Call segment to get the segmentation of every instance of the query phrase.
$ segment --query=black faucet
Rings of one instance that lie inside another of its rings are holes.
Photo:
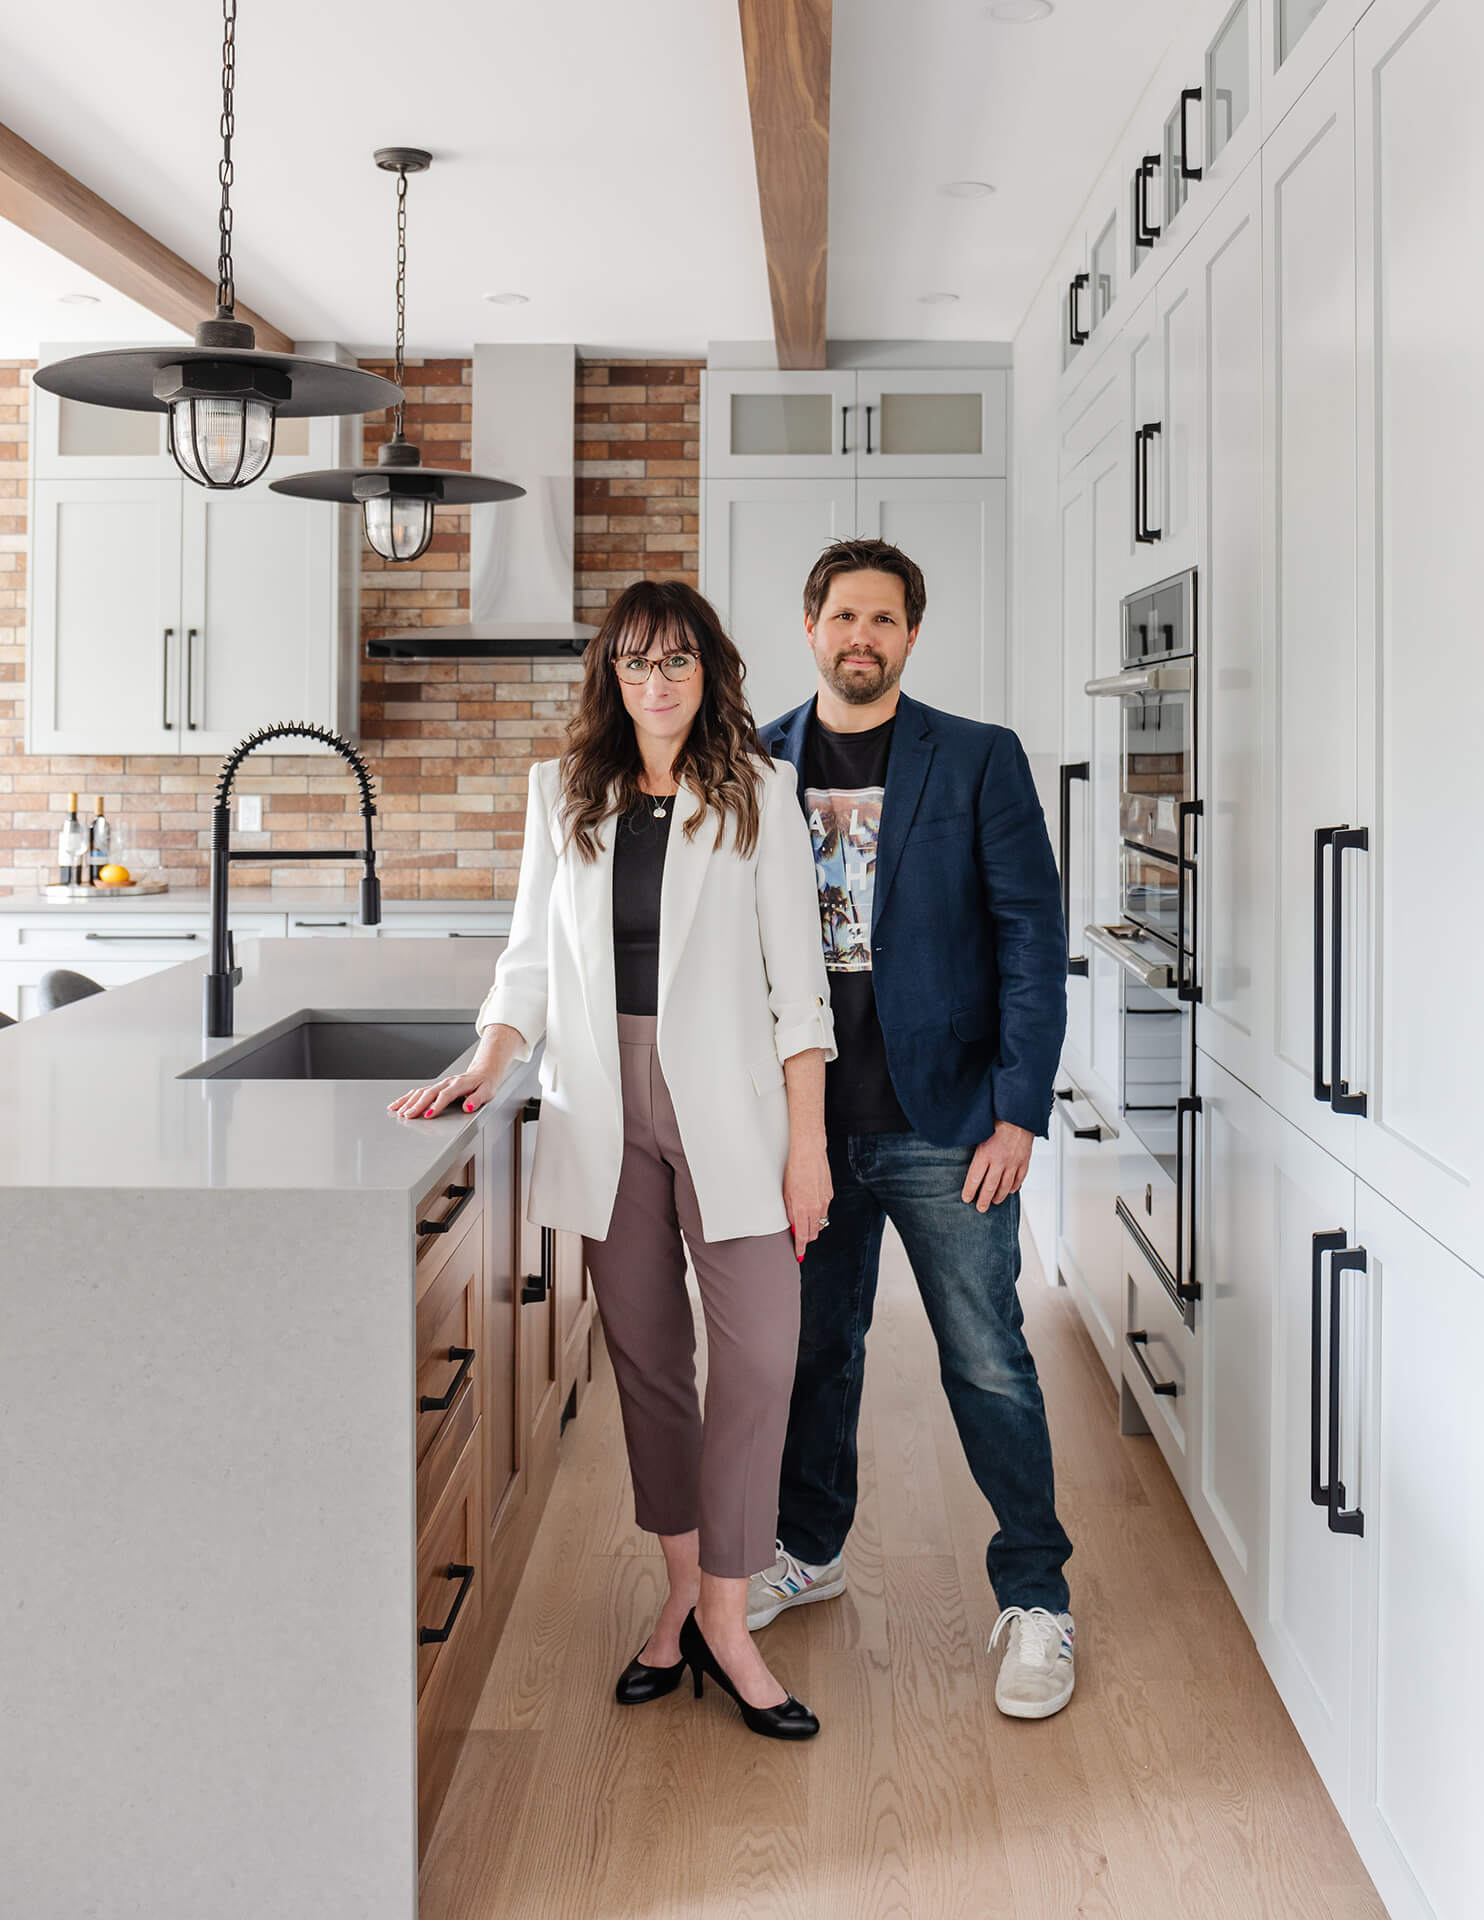
[[[207,1037],[227,1037],[233,1034],[233,989],[242,979],[241,968],[235,964],[235,946],[227,921],[229,868],[232,861],[337,860],[360,857],[365,865],[360,887],[361,925],[377,925],[380,920],[380,884],[376,874],[371,822],[375,814],[370,774],[361,755],[343,738],[325,728],[306,723],[290,723],[264,728],[248,736],[225,760],[218,782],[212,816],[210,891],[211,941],[210,965],[204,979],[204,1024]],[[365,830],[364,848],[358,857],[344,848],[234,850],[231,846],[230,792],[237,768],[248,755],[270,741],[287,735],[313,738],[333,748],[347,761],[359,783]]]

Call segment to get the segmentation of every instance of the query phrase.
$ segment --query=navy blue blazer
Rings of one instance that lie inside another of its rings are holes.
[[[877,851],[871,934],[874,990],[892,1084],[912,1127],[936,1144],[967,1146],[989,1138],[998,1119],[1046,1135],[1065,1027],[1067,948],[1058,872],[1025,753],[1013,731],[937,711],[902,695],[890,747]],[[803,805],[805,739],[814,699],[759,730],[768,754],[795,765]]]

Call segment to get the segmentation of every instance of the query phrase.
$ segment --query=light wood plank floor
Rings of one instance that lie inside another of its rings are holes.
[[[1066,1295],[1046,1289],[1028,1236],[1022,1296],[1050,1410],[1061,1513],[1077,1548],[1069,1570],[1079,1631],[1078,1691],[1066,1712],[1045,1723],[1010,1723],[994,1710],[987,1638],[996,1613],[983,1566],[988,1514],[965,1465],[938,1381],[935,1350],[900,1247],[888,1236],[862,1416],[862,1507],[846,1553],[851,1585],[842,1599],[784,1615],[761,1638],[778,1677],[821,1715],[821,1737],[799,1749],[754,1738],[716,1687],[626,1711],[612,1702],[612,1681],[645,1639],[662,1591],[663,1561],[634,1523],[616,1399],[608,1367],[565,1437],[563,1466],[422,1874],[422,1920],[1001,1920],[1384,1920],[1384,1911],[1279,1701],[1152,1440],[1117,1437],[1112,1390]]]

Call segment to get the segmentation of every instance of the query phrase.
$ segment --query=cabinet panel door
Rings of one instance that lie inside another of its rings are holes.
[[[1062,485],[1060,505],[1061,571],[1061,759],[1063,766],[1091,765],[1093,705],[1083,690],[1093,671],[1092,498],[1088,465],[1085,461]],[[1067,1026],[1063,1052],[1069,1071],[1083,1078],[1088,1072],[1091,1055],[1091,963],[1081,931],[1091,918],[1092,790],[1090,776],[1062,783],[1059,797],[1068,817],[1056,823],[1058,841],[1065,837],[1066,852],[1063,876],[1069,954],[1082,958],[1083,971],[1070,974],[1067,983]]]
[[[794,478],[854,478],[858,445],[864,442],[864,422],[857,406],[857,374],[852,371],[787,372],[761,371],[711,371],[703,376],[705,470],[708,476]]]
[[[825,545],[856,532],[856,488],[853,480],[769,480],[708,482],[705,492],[706,522],[703,586],[747,665],[746,694],[756,721],[762,726],[811,697],[815,684],[814,665],[803,628],[802,590],[810,569]]]
[[[1105,1139],[1077,1138],[1077,1126],[1102,1118],[1079,1097],[1074,1101],[1056,1100],[1052,1117],[1053,1141],[1059,1165],[1056,1267],[1072,1294],[1094,1345],[1115,1386],[1120,1378],[1120,1349],[1123,1336],[1122,1283],[1122,1231],[1115,1212],[1120,1164],[1117,1134],[1104,1120],[1100,1125]]]
[[[1156,449],[1151,451],[1150,516],[1161,537],[1151,552],[1158,557],[1160,575],[1168,575],[1198,564],[1202,526],[1200,480],[1205,470],[1205,306],[1200,271],[1206,235],[1197,235],[1195,255],[1178,259],[1160,282],[1157,300],[1160,381],[1159,434]]]
[[[922,568],[927,590],[927,610],[903,681],[912,696],[930,705],[977,720],[1003,721],[1005,710],[1006,487],[1004,480],[925,479],[882,480],[864,478],[857,487],[857,531],[894,542]]]
[[[1367,1253],[1368,1272],[1350,1277],[1368,1284],[1372,1339],[1372,1402],[1362,1429],[1360,1480],[1349,1499],[1362,1508],[1373,1576],[1367,1583],[1355,1685],[1374,1689],[1358,1751],[1351,1811],[1352,1830],[1393,1920],[1460,1920],[1478,1910],[1478,1808],[1484,1780],[1477,1733],[1484,1710],[1484,1673],[1474,1629],[1484,1607],[1484,1429],[1478,1415],[1477,1361],[1484,1344],[1484,1279],[1363,1185],[1359,1187],[1357,1236]],[[1425,1654],[1430,1639],[1440,1657]]]
[[[1319,72],[1341,47],[1372,0],[1261,0],[1263,23],[1263,122],[1266,138],[1293,109]]]
[[[183,751],[181,591],[181,500],[184,481],[37,481],[33,491],[30,651],[27,715],[29,752],[73,754],[163,754]]]
[[[1275,804],[1272,857],[1276,882],[1273,1024],[1258,1091],[1338,1157],[1353,1165],[1355,1121],[1315,1099],[1315,831],[1356,822],[1356,498],[1353,178],[1354,160],[1350,48],[1348,42],[1264,149],[1267,465],[1264,587],[1270,660],[1266,700]],[[1347,934],[1344,958],[1348,1006],[1353,1009],[1360,950]],[[1346,879],[1352,902],[1364,857],[1346,855]],[[1347,1066],[1354,1061],[1355,1033],[1346,1035]]]
[[[1156,294],[1152,290],[1128,321],[1113,350],[1119,361],[1124,412],[1123,431],[1127,439],[1129,484],[1122,533],[1123,578],[1119,588],[1120,595],[1152,585],[1168,573],[1159,542],[1138,539],[1141,520],[1154,529],[1161,528],[1164,511],[1163,462],[1161,456],[1164,397]],[[1162,434],[1149,446],[1136,445],[1135,434],[1157,425]]]
[[[1360,255],[1361,819],[1370,823],[1374,974],[1366,1088],[1369,1115],[1357,1135],[1357,1172],[1464,1258],[1479,1263],[1484,1242],[1484,1002],[1464,981],[1484,942],[1484,894],[1477,881],[1477,850],[1484,833],[1484,799],[1478,777],[1478,721],[1484,706],[1484,662],[1472,627],[1484,594],[1484,554],[1477,531],[1479,421],[1484,417],[1484,379],[1469,299],[1459,300],[1459,236],[1472,230],[1484,201],[1484,131],[1457,76],[1484,71],[1484,9],[1456,0],[1379,0],[1356,33],[1357,205]]]
[[[336,511],[280,495],[260,484],[239,494],[186,487],[184,523],[184,745],[198,753],[227,752],[252,729],[277,722],[298,720],[334,727],[332,668],[336,627],[334,548]],[[299,751],[315,751],[307,741]]]
[[[1198,1273],[1202,1292],[1198,1310],[1202,1356],[1200,1375],[1200,1440],[1190,1492],[1196,1519],[1246,1620],[1257,1626],[1266,1562],[1272,1285],[1274,1114],[1249,1089],[1206,1058],[1199,1057],[1197,1076],[1203,1135],[1198,1174]]]
[[[90,479],[115,482],[126,479],[181,479],[167,444],[167,414],[101,407],[63,398],[33,383],[30,393],[33,470],[37,480]],[[43,362],[104,349],[98,343],[44,349]]]
[[[1092,666],[1077,688],[1091,712],[1091,911],[1087,919],[1102,926],[1121,920],[1120,818],[1122,709],[1120,701],[1085,694],[1085,677],[1107,677],[1119,671],[1129,496],[1128,438],[1117,429],[1088,457],[1092,554]],[[1110,1113],[1117,1110],[1122,1082],[1122,970],[1111,956],[1090,948],[1091,985],[1089,1086]]]
[[[1342,1817],[1347,1811],[1354,1716],[1352,1663],[1365,1540],[1330,1531],[1326,1510],[1311,1498],[1312,1438],[1316,1398],[1322,1421],[1327,1414],[1329,1384],[1325,1345],[1332,1258],[1314,1236],[1332,1236],[1344,1247],[1354,1244],[1355,1186],[1354,1174],[1275,1114],[1271,1182],[1273,1307],[1269,1562],[1264,1617],[1258,1625],[1258,1643],[1280,1694]],[[1321,1281],[1320,1379],[1314,1380],[1313,1282],[1317,1257]],[[1353,1412],[1356,1398],[1355,1366],[1341,1364],[1346,1406]],[[1345,1316],[1346,1355],[1353,1360],[1357,1315]]]
[[[1200,586],[1200,779],[1205,808],[1200,827],[1203,940],[1201,1045],[1249,1085],[1259,1085],[1258,1052],[1267,1028],[1270,979],[1263,957],[1271,953],[1274,909],[1269,788],[1263,758],[1264,664],[1262,642],[1262,289],[1261,178],[1255,164],[1222,203],[1201,236],[1202,299],[1206,310],[1205,479],[1207,527]]]
[[[525,1454],[520,1442],[520,1277],[515,1254],[519,1243],[515,1210],[518,1200],[514,1156],[520,1129],[519,1124],[502,1129],[490,1127],[484,1137],[487,1142],[485,1209],[485,1294],[483,1318],[483,1428],[486,1453],[484,1477],[487,1537],[496,1538],[519,1487]]]
[[[857,376],[857,419],[860,423],[856,470],[862,482],[876,482],[886,477],[998,477],[1007,474],[1007,412],[1008,374],[1002,370],[944,369],[909,373],[860,372]]]

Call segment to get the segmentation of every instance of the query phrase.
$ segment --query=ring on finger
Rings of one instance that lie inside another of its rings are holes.
[[[821,1229],[826,1228],[830,1224],[827,1214],[819,1216],[818,1225]]]

